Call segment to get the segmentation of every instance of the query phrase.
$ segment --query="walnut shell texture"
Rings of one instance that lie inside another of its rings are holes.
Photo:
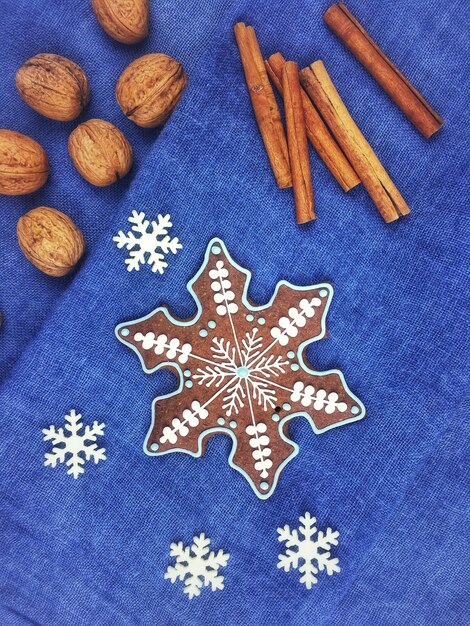
[[[158,53],[151,53],[143,56],[132,62],[123,72],[119,78],[116,87],[116,98],[125,115],[139,126],[148,128],[162,125],[168,118],[178,102],[187,83],[187,76],[180,62],[164,54]]]
[[[42,146],[30,137],[15,131],[0,128],[0,194],[9,195],[21,195],[34,192],[43,186],[49,176],[49,164],[47,156]]]
[[[123,178],[131,168],[133,160],[133,155],[131,146],[121,131],[111,123],[101,119],[90,119],[76,127],[69,137],[68,146],[71,159],[79,173],[90,183],[100,187],[109,185]]]
[[[17,226],[18,242],[27,259],[41,271],[51,276],[59,277],[68,274],[75,266],[84,253],[85,246],[82,233],[69,217],[60,211],[49,207],[42,206],[31,210],[19,219]]]
[[[55,54],[39,54],[26,61],[16,74],[16,85],[20,96],[26,104],[45,117],[60,121],[70,121],[76,118],[84,109],[90,100],[90,89],[88,79],[84,71],[74,62],[62,56]]]
[[[148,35],[149,13],[149,5],[148,0],[92,0],[93,9],[100,24],[107,34],[114,39],[125,44],[133,44],[141,41]]]

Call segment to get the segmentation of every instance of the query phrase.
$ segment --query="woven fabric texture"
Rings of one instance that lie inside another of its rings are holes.
[[[447,121],[429,142],[422,138],[363,68],[351,56],[321,20],[328,2],[263,0],[151,1],[151,34],[144,43],[128,48],[109,39],[97,24],[87,0],[0,0],[3,51],[0,60],[0,125],[27,133],[44,144],[53,170],[47,186],[31,196],[1,199],[0,304],[5,320],[0,335],[0,623],[7,625],[80,626],[129,625],[270,625],[421,626],[468,623],[468,496],[464,479],[468,459],[469,283],[468,188],[469,18],[461,2],[350,0],[348,7]],[[336,290],[328,316],[328,337],[308,348],[309,359],[320,370],[338,368],[367,409],[366,419],[316,436],[304,419],[294,420],[289,431],[301,450],[284,471],[273,497],[262,502],[227,461],[232,443],[226,436],[214,436],[201,460],[179,453],[151,459],[142,450],[154,398],[175,388],[175,376],[165,371],[146,376],[134,354],[114,338],[116,324],[145,315],[163,303],[183,319],[197,312],[186,285],[199,268],[209,239],[220,236],[236,261],[253,272],[250,297],[259,304],[267,302],[281,278],[302,286],[330,280]],[[275,186],[250,105],[232,27],[240,19],[255,26],[265,56],[278,50],[303,66],[321,57],[352,115],[411,207],[411,215],[386,226],[361,186],[345,195],[315,153],[311,152],[317,220],[301,228],[295,225],[292,193]],[[133,146],[136,160],[131,175],[109,189],[94,188],[79,177],[67,155],[67,137],[75,124],[45,120],[20,101],[14,86],[15,70],[37,52],[58,52],[80,63],[91,79],[92,102],[80,119],[103,116],[121,128]],[[132,58],[158,50],[182,60],[190,83],[174,114],[160,132],[137,128],[123,116],[114,98],[115,80]],[[67,212],[83,231],[89,249],[77,272],[59,281],[43,275],[26,261],[17,245],[15,229],[19,215],[40,204]],[[305,510],[316,516],[320,527],[338,529],[341,572],[330,577],[323,573],[311,591],[299,583],[299,573],[277,569],[278,526],[295,526]],[[147,268],[129,274],[112,237],[127,226],[131,210],[172,215],[173,230],[183,245],[161,277]],[[63,425],[63,416],[72,408],[82,413],[85,422],[102,421],[107,458],[75,480],[62,467],[44,468],[43,427]],[[187,601],[181,586],[164,579],[172,541],[188,543],[200,531],[231,556],[223,571],[225,588]]]

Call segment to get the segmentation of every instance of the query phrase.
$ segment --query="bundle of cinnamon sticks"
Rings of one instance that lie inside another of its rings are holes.
[[[279,52],[272,55],[264,62],[253,27],[240,22],[235,25],[234,30],[249,93],[255,115],[277,185],[281,188],[293,187],[297,223],[302,224],[315,219],[313,188],[307,140],[308,139],[343,190],[347,192],[361,182],[385,221],[390,222],[409,213],[409,208],[375,153],[355,123],[334,85],[322,61],[317,61],[299,72],[295,62],[286,60]],[[441,127],[443,120],[380,49],[342,3],[329,8],[323,18],[354,55],[374,77],[423,135],[428,138]],[[285,115],[285,128],[269,78],[283,99]]]

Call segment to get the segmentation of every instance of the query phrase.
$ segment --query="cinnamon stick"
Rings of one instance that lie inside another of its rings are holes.
[[[298,70],[297,63],[288,60],[284,65],[282,71],[282,88],[284,96],[284,103],[286,122],[288,147],[291,166],[296,213],[296,220],[299,225],[315,219],[313,193],[308,147]]]
[[[238,46],[249,93],[256,119],[275,178],[278,187],[285,188],[292,186],[292,180],[289,161],[287,143],[279,109],[267,75],[266,70],[254,29],[250,26],[246,26],[243,22],[238,22],[234,28],[235,37]]]
[[[304,113],[307,137],[327,167],[345,192],[361,183],[359,178],[339,146],[331,134],[308,96],[301,86],[301,95]],[[282,81],[282,68],[286,61],[281,53],[277,52],[269,57],[265,62],[268,74],[279,93],[283,96]]]
[[[317,61],[300,72],[301,81],[306,91],[311,98],[359,176],[363,184],[385,221],[390,222],[411,211],[369,144],[353,120],[332,82],[322,61]]]
[[[343,3],[339,3],[330,7],[324,15],[324,20],[355,57],[377,81],[419,131],[427,138],[431,137],[444,123],[443,119],[430,105],[419,92],[383,52],[353,15],[349,11]]]

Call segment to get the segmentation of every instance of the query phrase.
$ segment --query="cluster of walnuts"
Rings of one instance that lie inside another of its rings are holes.
[[[116,99],[124,114],[137,125],[146,128],[161,126],[167,119],[179,100],[188,80],[181,63],[162,53],[145,54],[131,63],[121,74],[116,85]],[[43,116],[57,121],[73,121],[84,111],[90,99],[90,84],[87,76],[79,65],[61,55],[41,53],[27,60],[16,73],[16,87],[23,101]],[[83,238],[79,230],[67,216],[49,207],[37,207],[21,218],[18,224],[18,237],[20,246],[29,260],[45,273],[55,276],[63,275],[71,270],[84,252]],[[132,166],[133,155],[131,146],[122,132],[114,125],[104,119],[89,119],[76,127],[69,136],[68,147],[71,160],[80,174],[91,184],[101,187],[112,184],[126,175]],[[43,147],[31,138],[15,131],[0,128],[0,194],[19,195],[31,193],[43,186],[49,176],[49,162]],[[147,0],[91,0],[98,20],[106,33],[121,43],[132,44],[144,39],[148,33],[149,9]]]

